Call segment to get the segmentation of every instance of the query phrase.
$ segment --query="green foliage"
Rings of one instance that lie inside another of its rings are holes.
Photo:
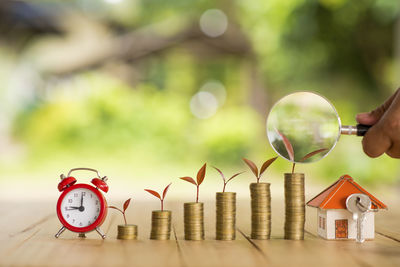
[[[12,123],[14,137],[27,151],[27,162],[41,161],[42,166],[48,166],[62,158],[75,158],[77,163],[89,158],[92,162],[119,162],[129,166],[163,164],[180,168],[206,161],[219,166],[236,168],[244,156],[259,159],[275,156],[266,139],[264,126],[266,110],[257,113],[249,100],[254,84],[248,82],[254,78],[245,64],[258,64],[250,70],[260,71],[261,81],[255,81],[264,89],[269,105],[287,93],[300,90],[312,90],[328,97],[334,104],[344,124],[354,124],[354,114],[373,108],[392,92],[398,79],[394,55],[395,28],[400,12],[400,1],[376,0],[357,1],[343,0],[270,0],[266,1],[150,0],[143,1],[125,0],[118,4],[110,4],[105,1],[88,0],[75,3],[95,18],[113,35],[144,29],[149,25],[158,24],[151,30],[166,35],[187,29],[198,30],[199,16],[208,8],[220,8],[227,13],[230,31],[232,25],[238,25],[251,47],[250,59],[235,55],[235,51],[227,52],[213,42],[219,39],[191,40],[175,44],[159,52],[130,61],[116,60],[115,64],[131,65],[140,77],[131,85],[113,78],[98,69],[88,72],[78,72],[71,75],[72,83],[65,82],[49,89],[49,95],[40,95],[44,91],[39,85],[36,98],[19,113]],[[373,182],[380,180],[393,181],[398,167],[397,161],[386,157],[371,160],[363,154],[359,140],[354,137],[343,137],[329,156],[316,164],[298,166],[299,171],[312,172],[315,178],[332,181],[347,172],[359,181]],[[227,101],[211,119],[199,120],[190,113],[189,100],[205,82],[213,79],[221,81],[227,90]],[[3,57],[0,81],[5,85],[15,63],[28,61],[28,52],[13,51],[3,45],[0,52]],[[290,172],[290,163],[279,159],[272,167],[272,172]],[[2,85],[0,99],[6,101],[7,87]],[[203,44],[208,44],[211,48],[207,50]]]
[[[205,159],[210,160],[214,164],[223,165],[240,162],[242,157],[252,151],[254,147],[258,145],[258,140],[262,139],[262,120],[258,118],[258,114],[246,107],[232,107],[221,110],[218,115],[208,120],[202,122],[198,124],[195,131],[199,133],[200,138],[195,141],[202,145],[206,148],[202,150]]]
[[[209,159],[219,163],[230,164],[240,159],[241,156],[251,150],[253,140],[257,140],[260,126],[256,113],[247,107],[230,107],[224,108],[211,119],[202,121],[192,116],[189,109],[189,97],[172,94],[168,91],[160,91],[153,87],[143,84],[134,89],[122,83],[103,75],[87,74],[81,78],[88,81],[90,90],[83,96],[74,96],[69,99],[62,94],[56,96],[51,101],[43,102],[21,114],[15,124],[15,132],[20,141],[28,145],[34,155],[41,155],[45,154],[52,157],[58,154],[77,154],[81,156],[87,154],[107,155],[116,154],[136,158],[152,158],[160,161],[165,160],[175,162],[183,160]]]

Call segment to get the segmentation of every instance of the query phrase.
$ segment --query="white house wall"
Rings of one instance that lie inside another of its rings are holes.
[[[318,234],[323,237],[327,239],[335,239],[335,220],[348,219],[348,239],[355,239],[357,232],[357,225],[355,220],[353,220],[353,215],[349,211],[342,209],[332,209],[328,210],[325,210],[326,222],[326,233],[320,233],[320,229],[318,227]],[[363,231],[365,239],[374,239],[374,212],[370,212],[366,214],[364,222],[364,231]],[[318,213],[322,213],[323,211]]]
[[[318,209],[317,216],[317,223],[318,235],[326,239],[327,239],[327,235],[326,226],[325,229],[324,229],[320,227],[320,217],[323,218],[325,218],[325,221],[327,221],[326,214],[327,214],[326,210],[322,209]]]

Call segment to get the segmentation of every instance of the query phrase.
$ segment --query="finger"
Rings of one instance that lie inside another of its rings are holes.
[[[397,89],[395,93],[389,98],[380,106],[374,110],[370,112],[366,113],[361,113],[356,115],[356,121],[361,124],[372,125],[376,124],[390,106],[395,98],[396,98],[397,94],[399,94],[400,88],[398,89]]]
[[[364,151],[368,156],[373,158],[378,157],[387,151],[388,151],[392,144],[390,138],[381,130],[379,125],[370,128],[366,134],[365,135],[362,141]]]
[[[368,125],[374,125],[379,119],[379,118],[374,116],[369,112],[365,112],[367,113],[360,113],[356,115],[356,121],[361,124]]]
[[[391,157],[394,158],[400,158],[400,146],[398,145],[399,146],[393,145],[395,146],[390,147],[388,151],[386,151],[386,154]]]

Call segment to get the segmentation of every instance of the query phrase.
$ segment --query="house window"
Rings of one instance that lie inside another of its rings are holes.
[[[322,228],[322,217],[319,217],[319,228]]]
[[[322,227],[325,231],[326,227],[326,218],[322,218]]]

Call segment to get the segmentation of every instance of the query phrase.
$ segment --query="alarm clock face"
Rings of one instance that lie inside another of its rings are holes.
[[[105,201],[100,192],[96,189],[88,185],[80,184],[73,186],[65,191],[60,197],[59,203],[57,208],[59,217],[62,223],[69,229],[76,232],[85,232],[90,231],[101,224],[105,215],[106,206]]]

